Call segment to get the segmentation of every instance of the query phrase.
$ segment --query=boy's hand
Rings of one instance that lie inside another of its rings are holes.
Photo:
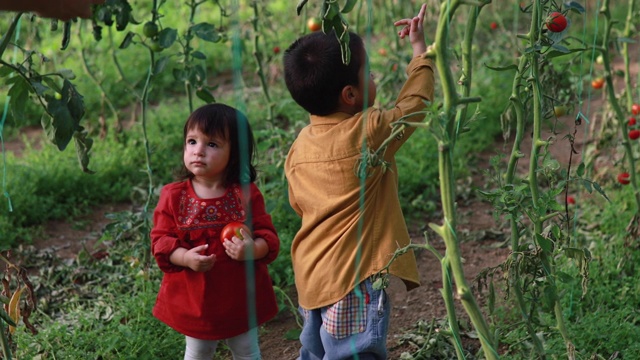
[[[426,45],[424,37],[424,26],[423,28],[424,17],[426,10],[426,4],[423,4],[420,9],[419,13],[415,17],[399,20],[394,23],[395,26],[404,26],[398,33],[399,37],[403,39],[408,35],[413,49],[413,57],[421,55],[426,51]]]

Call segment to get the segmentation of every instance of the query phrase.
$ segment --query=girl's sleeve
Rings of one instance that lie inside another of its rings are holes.
[[[266,264],[273,262],[279,253],[280,241],[270,215],[267,213],[264,198],[262,194],[256,185],[252,183],[250,187],[253,232],[254,238],[263,238],[267,243],[269,250],[267,256],[257,261],[268,263]]]
[[[183,270],[183,267],[172,264],[169,259],[170,255],[179,247],[184,247],[177,235],[177,227],[175,221],[173,209],[171,201],[171,191],[165,186],[161,192],[159,201],[154,211],[153,220],[154,225],[150,234],[152,244],[151,249],[153,254],[160,269],[164,272],[178,272]]]

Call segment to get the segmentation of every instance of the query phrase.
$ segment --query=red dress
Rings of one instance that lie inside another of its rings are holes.
[[[153,315],[180,333],[195,338],[209,340],[220,340],[236,336],[273,318],[278,312],[272,281],[268,273],[267,264],[273,261],[278,254],[280,243],[270,215],[266,212],[264,198],[255,184],[249,184],[246,199],[239,185],[230,186],[222,197],[210,199],[200,199],[194,191],[190,180],[168,184],[162,188],[158,205],[154,212],[154,226],[151,231],[152,251],[157,263],[164,275],[153,311]],[[219,238],[222,228],[231,221],[245,222],[251,228],[254,238],[264,238],[270,250],[266,257],[252,262],[232,260],[225,252]],[[169,260],[170,255],[178,246],[188,249],[208,243],[207,254],[216,254],[216,261],[212,269],[206,272],[196,272],[184,267],[173,265]]]

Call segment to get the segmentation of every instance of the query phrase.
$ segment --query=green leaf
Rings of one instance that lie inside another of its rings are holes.
[[[1,66],[0,69],[0,77],[5,77],[14,72],[13,68],[12,68],[8,66]]]
[[[546,238],[539,234],[536,234],[536,239],[538,244],[542,250],[550,254],[553,250],[553,243],[550,239]]]
[[[62,70],[58,70],[58,74],[59,74],[65,79],[69,80],[73,80],[77,77],[71,69],[60,69]]]
[[[221,37],[215,26],[211,24],[207,23],[200,23],[191,27],[191,31],[199,38],[205,41],[211,42],[215,43],[220,41]]]
[[[156,75],[162,72],[168,63],[170,59],[166,56],[164,56],[157,60],[155,64],[153,73]]]
[[[93,144],[93,140],[87,137],[87,132],[80,127],[81,131],[76,131],[74,134],[74,138],[77,156],[81,167],[84,173],[93,174],[96,172],[88,169],[88,165],[90,160],[90,156],[89,155]]]
[[[300,16],[302,10],[305,5],[308,1],[309,0],[300,0],[296,7],[296,11],[298,16]]]
[[[625,43],[636,43],[636,41],[631,38],[625,37],[618,37],[617,40],[618,42]]]
[[[64,80],[62,91],[62,100],[67,102],[67,106],[69,110],[70,114],[75,121],[74,128],[78,127],[79,123],[85,112],[83,98],[82,94],[79,94],[73,84],[67,80]]]
[[[357,2],[357,0],[347,0],[341,11],[343,13],[348,13],[352,11],[355,6]]]
[[[586,50],[586,48],[567,49],[566,47],[558,45],[554,45],[552,46],[553,50],[549,51],[545,56],[549,59],[569,54],[578,52],[582,52]]]
[[[57,146],[60,151],[63,151],[71,140],[75,131],[75,123],[68,109],[62,101],[47,96],[47,110],[51,116],[43,116],[42,121],[42,126],[48,138],[53,144]]]
[[[496,71],[502,71],[517,70],[518,68],[518,66],[514,64],[505,66],[493,66],[487,65],[486,63],[483,65],[489,69]]]
[[[177,37],[177,32],[175,29],[171,28],[164,28],[158,35],[158,42],[161,47],[166,49],[170,47],[176,41]]]
[[[129,31],[121,43],[119,47],[121,49],[125,49],[132,43],[132,39],[137,35],[135,34],[136,33]]]
[[[611,201],[606,194],[599,184],[595,182],[592,183],[592,184],[596,191],[602,195],[607,201],[611,203]]]
[[[62,39],[61,50],[65,50],[68,46],[70,42],[71,34],[71,26],[72,22],[70,19],[69,21],[65,21],[63,31],[63,37]]]
[[[207,58],[205,54],[199,51],[193,51],[191,54],[192,57],[196,59],[205,60]]]
[[[591,182],[587,180],[583,180],[582,183],[583,187],[590,193],[592,193],[593,189],[592,187],[592,183]]]
[[[6,312],[4,309],[4,307],[0,307],[0,318],[6,322],[8,324],[15,327],[17,325]],[[4,334],[1,335],[4,336]]]
[[[24,116],[26,105],[28,102],[28,95],[30,90],[27,81],[21,77],[15,77],[16,80],[13,85],[9,90],[7,95],[10,97],[10,108],[15,119],[23,119],[25,115]]]
[[[580,14],[582,14],[585,12],[585,8],[579,3],[574,1],[569,1],[564,3],[564,7],[572,11],[574,11]]]
[[[205,90],[206,89],[200,89],[196,91],[196,96],[202,100],[206,103],[213,103],[215,102],[215,98],[210,92]]]
[[[191,70],[189,75],[189,79],[192,84],[202,84],[206,79],[206,73],[204,67],[200,65],[195,65]]]
[[[585,166],[584,162],[581,162],[578,167],[576,171],[577,176],[579,177],[583,177],[585,173]]]

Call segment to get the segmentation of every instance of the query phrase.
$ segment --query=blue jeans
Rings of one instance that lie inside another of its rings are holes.
[[[301,346],[299,360],[337,360],[344,359],[375,360],[387,358],[386,341],[389,321],[390,305],[384,290],[373,290],[371,279],[366,279],[344,298],[335,304],[314,310],[299,309],[304,319],[304,323],[300,338]]]

